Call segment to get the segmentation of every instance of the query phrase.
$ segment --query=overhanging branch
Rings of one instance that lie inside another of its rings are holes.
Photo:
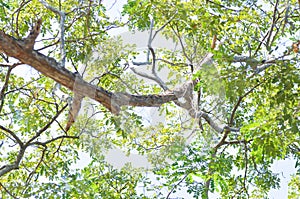
[[[113,93],[84,81],[81,77],[76,79],[77,76],[65,68],[61,68],[59,63],[55,59],[46,56],[34,50],[25,50],[23,42],[16,39],[6,34],[2,31],[0,31],[0,47],[7,56],[13,57],[17,59],[23,63],[31,66],[44,75],[52,79],[58,83],[75,92],[83,96],[86,96],[100,103],[110,111],[115,114],[118,114],[121,106],[142,106],[153,107],[159,106],[165,103],[176,100],[177,98],[175,94],[155,95],[133,95],[126,93]]]
[[[154,94],[150,95],[134,95],[126,93],[113,93],[102,88],[91,84],[85,81],[65,68],[62,68],[60,64],[54,59],[42,54],[37,51],[24,48],[24,43],[22,40],[18,40],[6,34],[2,31],[0,31],[0,49],[2,49],[6,55],[13,57],[25,64],[29,65],[38,71],[74,92],[83,97],[88,97],[102,104],[106,108],[114,114],[119,114],[121,106],[154,107],[158,107],[167,102],[174,102],[181,107],[189,111],[191,116],[195,118],[203,117],[212,128],[219,132],[223,132],[225,128],[232,131],[239,131],[236,129],[229,129],[229,127],[221,127],[217,124],[214,121],[209,115],[201,112],[195,111],[191,104],[192,96],[192,82],[182,85],[179,89],[159,95]],[[208,60],[212,60],[210,53],[201,63],[201,65],[206,63]],[[180,97],[185,99],[185,103],[178,102]]]

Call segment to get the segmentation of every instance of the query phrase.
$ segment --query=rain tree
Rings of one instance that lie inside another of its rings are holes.
[[[45,198],[168,198],[181,197],[208,198],[212,192],[224,198],[265,198],[271,188],[279,189],[280,177],[271,170],[271,165],[278,160],[292,159],[296,161],[295,167],[299,169],[300,136],[299,131],[300,105],[299,92],[300,74],[299,60],[299,1],[263,0],[259,1],[203,0],[192,1],[169,0],[128,0],[117,17],[109,12],[112,8],[104,5],[104,1],[44,0],[0,0],[0,155],[0,182],[1,198],[24,198],[28,197]],[[105,152],[113,148],[120,148],[128,154],[137,153],[147,157],[151,168],[134,168],[130,163],[119,169],[106,162]],[[145,32],[145,47],[142,51],[131,43],[124,43],[121,38],[109,34],[119,28],[125,28],[134,34],[139,31]],[[290,199],[299,196],[299,176],[296,172],[290,183]],[[89,153],[90,161],[84,169],[75,167],[82,153]],[[153,45],[158,38],[170,41],[175,47],[164,48]]]

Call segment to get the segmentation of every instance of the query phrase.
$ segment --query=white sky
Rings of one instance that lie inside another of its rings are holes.
[[[280,184],[280,189],[276,190],[272,189],[269,193],[269,199],[282,199],[287,198],[288,194],[288,184],[290,180],[290,176],[296,172],[295,165],[295,160],[288,159],[286,160],[282,160],[276,161],[272,164],[271,168],[274,173],[278,173],[281,181]],[[134,154],[127,157],[124,153],[119,150],[114,149],[109,152],[107,156],[108,162],[114,165],[119,168],[127,162],[131,162],[134,165],[139,166],[143,165],[146,169],[149,165],[145,157]],[[123,29],[123,30],[116,33],[120,33],[125,43],[133,43],[137,44],[137,47],[140,48],[147,47],[147,43],[148,33],[138,33],[134,35],[130,33]],[[122,5],[127,1],[121,0],[117,0],[115,5],[111,10],[111,14],[119,14],[122,8]],[[167,41],[162,42],[157,39],[157,40],[153,42],[153,47],[161,47],[166,46],[169,47],[175,45]],[[190,197],[188,195],[178,192],[175,194],[170,195],[173,197],[180,197],[178,196],[185,197],[183,196]],[[104,4],[110,5],[111,1],[104,1]],[[217,198],[217,195],[211,194],[211,198]]]
[[[295,164],[295,160],[281,160],[275,162],[272,166],[272,171],[280,174],[281,183],[280,184],[281,188],[278,190],[271,190],[269,194],[269,198],[275,198],[273,199],[283,198],[287,198],[288,188],[288,183],[290,179],[290,175],[296,173]],[[126,156],[121,150],[115,149],[111,149],[107,154],[106,160],[111,164],[117,168],[121,168],[125,163],[130,162],[135,167],[143,167],[148,168],[152,166],[148,162],[146,157],[137,154],[133,154]],[[147,43],[148,33],[138,33],[134,35],[125,31],[128,31],[124,28],[120,29],[112,29],[109,34],[116,35],[122,33],[121,35],[124,41],[131,44],[133,43],[137,44],[138,48],[147,47]],[[122,6],[126,1],[124,0],[118,0],[114,1],[104,0],[103,2],[106,7],[110,8],[113,3],[115,5],[108,11],[111,16],[115,16],[119,19]],[[77,164],[74,165],[74,168],[82,168],[88,164],[91,160],[88,154],[80,152],[80,159]],[[175,45],[170,42],[157,39],[153,44],[153,47],[173,46]],[[28,67],[24,67],[24,70],[18,70],[21,76],[29,77],[35,76],[33,70],[28,70]],[[172,197],[182,196],[183,197],[191,197],[182,192],[177,192],[176,194],[172,194]],[[217,195],[211,195],[211,198],[217,198]],[[157,116],[149,115],[149,117],[155,117]]]

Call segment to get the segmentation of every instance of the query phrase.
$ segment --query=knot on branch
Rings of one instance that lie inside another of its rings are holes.
[[[29,35],[24,39],[24,48],[28,50],[32,50],[36,39],[39,34],[41,29],[42,19],[38,19],[37,23],[35,25],[32,30],[31,30]]]
[[[192,81],[189,81],[187,82],[180,87],[176,89],[174,89],[173,93],[175,94],[178,99],[183,98],[187,103],[191,104],[193,97],[193,91],[194,85]]]

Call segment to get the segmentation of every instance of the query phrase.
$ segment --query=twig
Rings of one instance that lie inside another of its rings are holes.
[[[178,39],[182,49],[182,51],[184,55],[190,63],[191,64],[192,64],[192,60],[190,58],[187,54],[185,50],[185,48],[183,42],[181,38],[181,34],[180,36],[178,28],[179,27],[175,26],[177,30],[177,33],[173,26],[171,26],[171,28],[176,36],[177,36]]]
[[[42,152],[41,158],[40,159],[38,163],[32,172],[31,171],[26,180],[26,184],[28,184],[33,176],[36,172],[36,171],[39,167],[41,164],[43,160],[45,155],[46,147],[45,147]]]
[[[31,139],[26,142],[26,146],[29,146],[31,142],[41,135],[41,134],[49,128],[50,128],[51,124],[57,119],[62,112],[66,109],[68,105],[66,105],[58,112],[57,112],[55,116],[51,119],[49,123],[48,123],[36,133],[36,135],[31,138]]]
[[[17,199],[17,197],[12,194],[0,181],[0,185],[5,191],[6,192],[12,197],[15,199]]]
[[[37,142],[31,142],[28,146],[36,145],[40,145],[46,147],[46,145],[53,142],[57,140],[68,138],[69,139],[79,139],[79,138],[78,136],[74,136],[62,135],[63,136],[59,136],[47,141],[43,142],[35,141]]]
[[[1,125],[0,124],[0,129],[6,132],[12,136],[19,145],[21,148],[24,144],[23,143],[17,135],[12,131]]]
[[[249,194],[246,187],[246,184],[247,180],[246,182],[247,177],[248,167],[248,149],[246,141],[244,144],[245,148],[245,167],[244,176],[243,183],[243,187],[249,199]]]
[[[151,43],[153,41],[157,34],[165,28],[174,18],[178,12],[177,9],[176,11],[172,17],[163,25],[157,30],[155,32],[151,40],[152,40]]]
[[[270,44],[270,41],[272,34],[276,21],[276,17],[277,9],[279,1],[280,0],[276,0],[276,2],[274,8],[272,19],[272,23],[269,33],[266,43],[266,47],[268,48]]]
[[[190,66],[188,64],[181,62],[183,63],[179,62],[181,63],[174,63],[165,59],[159,58],[157,58],[156,61],[161,61],[168,64],[172,66],[177,66],[181,65],[186,66]]]
[[[166,198],[166,199],[170,199],[169,198],[171,194],[178,185],[183,182],[184,179],[185,181],[186,177],[191,173],[189,173],[185,174],[185,175],[176,185],[175,184],[168,194]]]

